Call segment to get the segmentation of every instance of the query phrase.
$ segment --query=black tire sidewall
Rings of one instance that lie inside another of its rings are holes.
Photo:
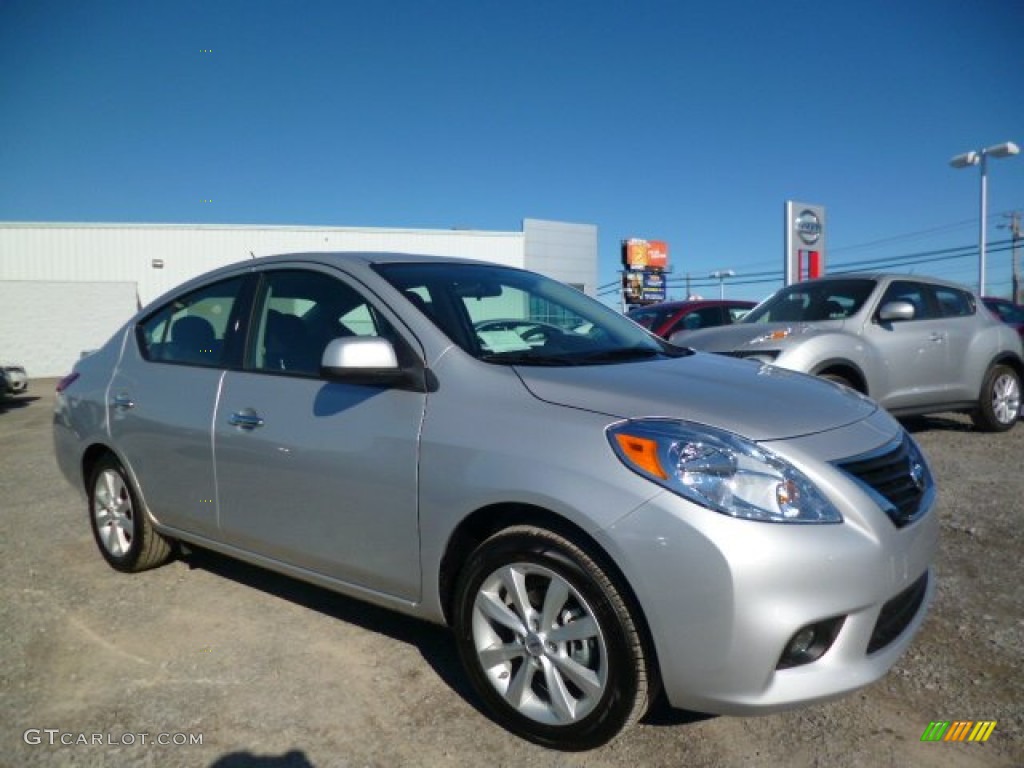
[[[118,571],[131,572],[135,569],[142,550],[146,521],[132,483],[122,465],[115,458],[108,456],[98,460],[90,478],[88,496],[88,512],[90,525],[96,545],[109,565]],[[110,552],[100,537],[94,510],[94,505],[97,481],[105,471],[113,471],[119,475],[127,490],[131,502],[133,531],[128,550],[125,555],[119,557]]]
[[[476,691],[485,701],[490,711],[502,726],[535,743],[563,750],[584,750],[603,745],[621,731],[633,712],[639,686],[636,661],[627,636],[627,632],[609,595],[572,552],[550,538],[520,533],[495,536],[479,547],[468,560],[458,582],[453,623],[458,649],[464,667]],[[607,653],[608,676],[606,691],[593,711],[581,721],[564,726],[553,726],[539,723],[519,713],[496,691],[479,663],[472,635],[472,613],[476,595],[483,582],[496,570],[511,563],[535,564],[553,571],[570,583],[586,600],[602,630]]]

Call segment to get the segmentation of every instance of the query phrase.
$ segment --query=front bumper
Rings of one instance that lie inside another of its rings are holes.
[[[636,594],[652,634],[668,702],[679,708],[722,714],[762,714],[834,698],[878,680],[897,661],[924,620],[936,586],[928,571],[938,546],[938,520],[930,505],[910,524],[898,529],[873,499],[838,470],[818,462],[800,467],[814,473],[844,514],[844,523],[811,525],[775,524],[739,520],[698,507],[666,491],[599,534],[601,543],[612,552]],[[832,644],[818,661],[782,669],[779,663],[790,640],[804,627],[836,617],[844,619]]]

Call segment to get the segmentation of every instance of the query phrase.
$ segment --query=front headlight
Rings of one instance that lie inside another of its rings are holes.
[[[726,431],[692,423],[659,419],[645,419],[622,422],[609,428],[607,432],[612,449],[628,468],[690,501],[723,514],[756,521],[797,523],[842,523],[842,515],[805,475],[784,459],[748,440]]]

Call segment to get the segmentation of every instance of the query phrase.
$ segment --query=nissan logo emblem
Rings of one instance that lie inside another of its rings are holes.
[[[818,216],[812,210],[803,210],[796,219],[795,226],[798,235],[802,241],[808,245],[813,245],[820,239],[822,231],[822,226]]]

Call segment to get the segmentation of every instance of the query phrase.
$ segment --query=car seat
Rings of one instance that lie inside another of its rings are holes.
[[[199,363],[209,363],[216,362],[219,357],[219,350],[215,350],[218,344],[215,332],[211,323],[203,317],[191,315],[179,318],[172,324],[167,359],[180,362]]]

